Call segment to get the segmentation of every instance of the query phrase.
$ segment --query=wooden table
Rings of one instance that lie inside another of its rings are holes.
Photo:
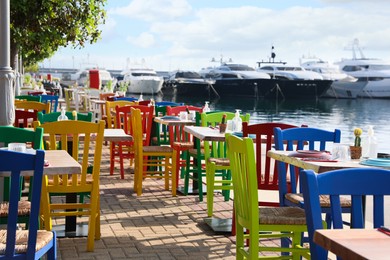
[[[352,260],[366,259],[381,260],[381,259],[386,260],[390,258],[390,236],[387,235],[375,229],[334,229],[332,230],[316,230],[314,236],[314,242],[345,260],[351,259]]]
[[[303,169],[310,169],[317,173],[321,173],[333,170],[348,168],[356,168],[369,167],[359,163],[359,160],[341,161],[334,162],[320,161],[305,161],[301,158],[290,156],[289,155],[293,151],[281,151],[271,150],[267,152],[267,156],[279,161],[280,161],[299,167]]]

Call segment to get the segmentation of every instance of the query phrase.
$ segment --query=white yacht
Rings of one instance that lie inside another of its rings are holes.
[[[163,84],[164,80],[162,77],[158,76],[155,70],[147,68],[132,68],[120,73],[124,75],[123,81],[128,84],[128,91],[126,91],[130,93],[149,94],[155,94],[161,91]]]
[[[344,59],[336,63],[342,71],[356,78],[361,81],[367,81],[367,85],[359,95],[359,96],[363,97],[376,98],[390,98],[390,62],[378,59],[369,58],[365,58],[364,54],[359,46],[359,43],[357,39],[355,39],[352,46],[353,59]],[[360,54],[360,58],[357,57],[357,52],[361,53]]]
[[[367,81],[362,81],[347,74],[341,71],[338,66],[331,64],[330,63],[317,58],[310,58],[303,62],[301,60],[301,66],[308,71],[313,71],[321,74],[324,79],[333,80],[333,82],[331,86],[328,90],[323,96],[325,97],[338,98],[357,98],[367,84]]]
[[[268,63],[268,61],[266,64],[258,68],[257,67],[257,71],[267,73],[271,76],[271,78],[294,80],[321,80],[323,79],[322,75],[316,72],[310,71],[305,70],[303,67],[299,66],[293,66],[287,65],[283,61],[283,63],[272,62]]]

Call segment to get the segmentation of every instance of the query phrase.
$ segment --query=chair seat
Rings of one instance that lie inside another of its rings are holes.
[[[259,224],[278,225],[305,225],[306,223],[305,211],[301,208],[295,207],[259,207]]]
[[[148,153],[152,153],[154,152],[159,153],[163,152],[164,153],[169,153],[173,152],[173,148],[172,148],[168,146],[144,146],[143,148],[143,152]]]
[[[16,244],[15,249],[16,253],[26,253],[28,244],[28,230],[17,230],[16,233]],[[41,249],[45,246],[50,243],[53,238],[53,232],[49,231],[42,230],[38,230],[37,233],[36,251],[40,250]],[[0,230],[0,255],[5,255],[6,243],[7,231],[5,230]]]
[[[208,162],[213,163],[213,162],[218,166],[230,166],[230,160],[227,158],[210,158],[209,157]]]
[[[30,213],[31,208],[31,204],[30,201],[19,201],[18,206],[18,216],[28,216]],[[9,207],[9,203],[8,202],[4,202],[0,204],[0,217],[4,217],[8,216]]]
[[[192,142],[173,142],[172,146],[175,147],[177,147],[181,149],[189,149],[194,147],[194,143]]]
[[[287,193],[286,195],[285,193],[285,198],[289,201],[296,204],[304,203],[304,201],[303,194],[299,193],[298,194],[294,193]],[[330,207],[330,199],[328,195],[320,195],[320,203],[321,207]],[[351,207],[351,200],[348,198],[344,197],[340,197],[340,201],[341,207]]]

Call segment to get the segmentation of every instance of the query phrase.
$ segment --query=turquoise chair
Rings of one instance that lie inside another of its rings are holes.
[[[304,202],[310,245],[311,259],[322,260],[328,259],[328,252],[313,241],[314,231],[324,229],[323,224],[322,215],[323,211],[321,205],[320,196],[330,196],[330,208],[332,212],[332,226],[336,229],[343,229],[344,225],[342,218],[342,214],[344,210],[341,205],[341,197],[350,195],[352,199],[351,212],[351,221],[350,228],[356,228],[360,229],[365,228],[365,205],[366,195],[373,199],[373,207],[371,212],[373,217],[373,227],[378,228],[384,225],[384,216],[385,212],[384,196],[388,197],[390,193],[389,185],[390,181],[390,171],[377,168],[354,168],[348,169],[336,170],[318,174],[310,170],[303,170],[300,174],[300,183],[305,203]]]
[[[4,229],[0,230],[0,237],[6,237],[6,242],[0,246],[6,250],[0,254],[0,259],[38,259],[47,254],[47,259],[52,260],[56,259],[56,233],[53,231],[46,231],[40,230],[38,233],[39,225],[40,207],[45,153],[41,150],[36,150],[36,154],[21,153],[4,150],[0,150],[0,172],[11,172],[11,188],[8,212],[8,218],[6,230]],[[33,171],[33,177],[31,200],[31,211],[29,217],[29,230],[19,230],[17,222],[18,218],[18,206],[20,199],[19,192],[21,188],[20,180],[22,171]]]

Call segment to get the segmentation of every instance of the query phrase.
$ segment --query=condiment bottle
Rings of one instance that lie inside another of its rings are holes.
[[[207,101],[205,101],[205,106],[204,104],[203,111],[201,112],[205,113],[210,112],[209,102]]]
[[[64,120],[68,120],[68,116],[67,118],[66,113],[65,107],[62,107],[60,116],[59,116],[57,120],[60,121]]]
[[[232,121],[233,121],[233,132],[241,132],[242,130],[242,120],[240,116],[240,110],[238,109],[236,109],[235,116]]]
[[[363,138],[362,147],[362,157],[365,158],[376,158],[377,156],[377,140],[374,134],[373,126],[369,125],[368,128],[367,136],[364,140]]]

